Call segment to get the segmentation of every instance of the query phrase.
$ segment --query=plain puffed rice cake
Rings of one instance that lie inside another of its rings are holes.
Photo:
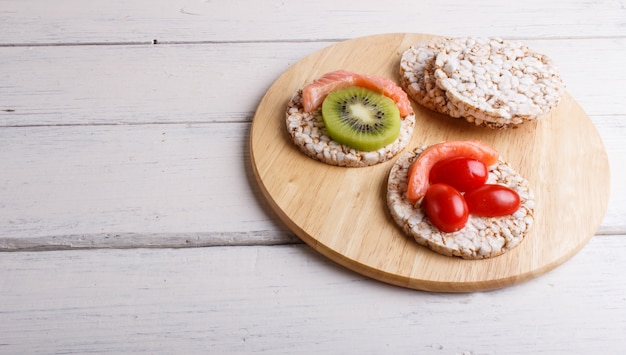
[[[475,124],[495,128],[500,128],[516,126],[526,121],[537,120],[558,105],[564,87],[561,78],[551,60],[546,56],[533,51],[523,43],[495,38],[467,38],[438,38],[412,46],[403,53],[400,67],[401,83],[411,98],[428,108],[456,118],[462,117]]]
[[[434,73],[434,68],[436,56],[440,49],[444,48],[444,42],[450,38],[439,38],[432,41],[411,47],[404,52],[401,58],[400,65],[400,84],[411,98],[426,108],[457,118],[461,117],[458,109],[448,101],[444,91],[436,85]]]
[[[312,158],[330,165],[349,167],[363,167],[378,164],[389,160],[406,147],[411,138],[415,124],[415,115],[412,113],[401,119],[401,127],[399,136],[395,141],[388,145],[375,151],[365,152],[354,149],[332,140],[327,133],[321,115],[321,107],[309,113],[304,112],[302,104],[302,91],[298,90],[288,103],[286,114],[286,121],[287,129],[294,143],[303,153]]]
[[[498,256],[512,249],[522,241],[533,224],[534,218],[534,195],[529,186],[528,182],[523,178],[508,164],[500,160],[493,166],[489,168],[488,184],[503,184],[516,191],[520,195],[521,206],[513,215],[501,217],[479,217],[471,214],[464,228],[459,231],[451,233],[445,233],[434,227],[420,207],[416,207],[404,197],[407,189],[408,171],[411,164],[427,147],[421,147],[404,153],[398,158],[391,169],[388,179],[387,192],[387,205],[394,220],[406,235],[412,237],[421,245],[425,246],[438,253],[448,256],[455,256],[467,259],[482,259]]]

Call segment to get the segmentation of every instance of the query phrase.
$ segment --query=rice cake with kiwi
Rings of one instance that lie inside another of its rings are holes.
[[[302,102],[302,90],[298,90],[292,97],[288,103],[286,113],[286,125],[289,135],[296,146],[306,155],[321,162],[331,165],[346,167],[363,167],[375,165],[389,160],[406,147],[411,139],[415,124],[415,116],[413,112],[401,118],[401,123],[399,135],[393,142],[379,149],[372,151],[361,151],[339,143],[330,138],[324,124],[321,112],[321,107],[309,112],[305,112]]]
[[[494,257],[502,254],[517,246],[525,237],[533,224],[535,202],[533,193],[527,181],[507,163],[500,158],[497,163],[489,168],[488,184],[503,184],[517,192],[520,197],[521,206],[513,215],[501,217],[482,217],[470,215],[465,227],[458,231],[451,233],[442,232],[431,223],[418,202],[415,206],[405,197],[407,186],[409,167],[427,147],[423,146],[406,152],[399,156],[390,171],[387,187],[387,204],[391,215],[396,223],[406,235],[413,238],[418,243],[442,255],[459,257],[465,259],[482,259]]]

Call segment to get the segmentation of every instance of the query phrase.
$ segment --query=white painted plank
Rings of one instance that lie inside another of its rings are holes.
[[[43,0],[1,0],[0,5],[0,44],[45,43],[103,43],[169,41],[240,41],[345,39],[377,33],[406,32],[432,33],[452,36],[473,35],[496,35],[510,37],[590,37],[625,36],[626,10],[622,1],[605,1],[561,0],[555,1],[529,0],[522,3],[493,0],[472,1],[432,1],[392,0],[382,3],[378,1],[341,1],[323,0],[312,2],[282,1],[258,1],[136,0],[132,1],[114,0],[96,4],[77,0],[60,0],[53,3]]]
[[[263,243],[289,242],[290,238],[271,212],[263,212],[268,208],[252,178],[248,150],[248,124],[202,124],[198,125],[98,126],[8,128],[0,129],[2,173],[0,179],[0,249],[13,244],[14,239],[31,239],[19,245],[30,248],[37,240],[42,248],[50,246],[67,247],[130,246],[134,245],[165,246],[211,245],[215,243],[244,243],[247,239]]]
[[[493,354],[616,354],[622,352],[626,330],[626,302],[623,291],[626,280],[626,240],[621,236],[595,237],[579,254],[551,272],[519,285],[495,291],[467,294],[447,294],[427,293],[390,286],[357,275],[329,262],[305,246],[241,247],[200,248],[177,250],[106,250],[23,253],[4,253],[0,261],[0,353],[53,353],[82,354],[91,352],[114,353],[320,353],[363,354],[386,353]]]
[[[133,46],[22,47],[0,48],[3,64],[0,68],[0,126],[75,124],[160,123],[173,122],[217,122],[250,121],[263,94],[281,74],[300,59],[332,43],[328,42],[302,43],[224,44]],[[618,39],[572,40],[528,40],[528,45],[552,57],[558,65],[569,91],[589,115],[613,115],[626,113],[626,104],[622,93],[626,83],[626,71],[606,68],[622,68],[622,62],[626,55],[626,38]]]
[[[331,43],[279,43],[275,44],[232,44],[133,46],[20,47],[0,48],[0,57],[4,61],[0,73],[0,125],[18,126],[31,125],[146,123],[183,122],[249,121],[264,93],[279,75],[305,55]]]
[[[252,175],[248,147],[249,123],[199,124],[13,127],[0,129],[0,161],[3,166],[0,183],[0,250],[30,249],[155,246],[176,247],[207,245],[275,244],[295,242],[293,236],[269,209]],[[613,185],[608,211],[598,233],[626,233],[626,187],[621,182],[626,180],[626,166],[623,162],[626,152],[624,116],[601,116],[597,121],[608,151]]]

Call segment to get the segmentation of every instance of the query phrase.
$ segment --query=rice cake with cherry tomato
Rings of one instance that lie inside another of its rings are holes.
[[[470,214],[466,225],[461,229],[455,232],[447,233],[441,231],[432,224],[418,201],[414,206],[406,197],[409,167],[427,147],[423,146],[406,152],[399,156],[390,171],[387,188],[387,205],[394,220],[406,235],[414,238],[416,242],[442,255],[459,257],[465,259],[483,259],[498,256],[512,249],[521,243],[533,224],[535,203],[534,195],[527,181],[507,163],[500,158],[497,163],[489,167],[489,175],[486,184],[502,184],[514,190],[520,196],[520,206],[516,212],[511,215],[499,217],[483,217]]]

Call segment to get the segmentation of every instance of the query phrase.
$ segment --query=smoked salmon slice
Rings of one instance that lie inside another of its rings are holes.
[[[492,147],[478,140],[467,140],[463,141],[448,141],[432,145],[424,150],[411,165],[408,172],[408,183],[406,197],[410,202],[414,203],[423,197],[430,185],[429,178],[431,168],[439,161],[450,158],[460,156],[481,161],[484,165],[488,167],[498,162],[499,153]]]
[[[342,88],[352,86],[357,86],[366,88],[375,91],[392,99],[398,107],[401,117],[405,117],[413,112],[410,102],[406,93],[390,79],[372,75],[359,74],[343,70],[337,70],[324,75],[312,83],[305,86],[302,90],[303,107],[305,112],[310,112],[320,107],[325,98],[331,91]]]

